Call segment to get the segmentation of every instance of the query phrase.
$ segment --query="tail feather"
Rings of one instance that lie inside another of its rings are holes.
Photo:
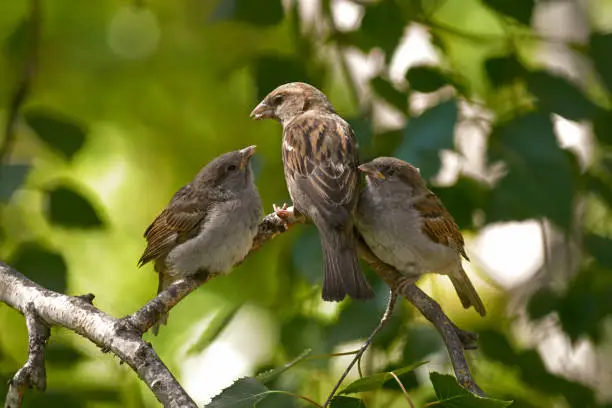
[[[485,307],[475,288],[464,270],[460,267],[459,272],[449,275],[461,302],[464,308],[468,309],[471,305],[480,315],[484,317],[486,313]]]
[[[158,274],[158,285],[157,294],[163,291],[172,281],[168,276],[165,266],[160,262],[156,262],[155,269]],[[158,335],[160,327],[167,324],[168,314],[164,312],[160,317],[158,321],[151,329],[152,333],[156,336]]]
[[[324,259],[324,278],[322,294],[323,300],[330,301],[342,301],[348,293],[351,298],[360,300],[373,298],[374,294],[368,282],[362,272],[358,261],[355,238],[352,232],[341,231],[337,230],[328,230],[320,234],[322,244]]]

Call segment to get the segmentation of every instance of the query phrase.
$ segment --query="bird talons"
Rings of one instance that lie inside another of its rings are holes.
[[[296,221],[295,211],[293,206],[289,206],[285,203],[280,207],[273,203],[273,210],[277,217],[278,217],[283,221],[285,225],[285,229],[288,230]]]

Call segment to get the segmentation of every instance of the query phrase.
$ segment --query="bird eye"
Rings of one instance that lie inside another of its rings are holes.
[[[389,177],[390,176],[394,176],[396,174],[396,170],[394,169],[388,169],[387,173]]]
[[[285,97],[281,94],[277,95],[273,98],[273,104],[276,105],[280,105],[282,102],[284,98]]]
[[[227,170],[231,172],[231,171],[235,171],[237,168],[237,166],[232,164],[233,165],[229,165],[227,168]]]

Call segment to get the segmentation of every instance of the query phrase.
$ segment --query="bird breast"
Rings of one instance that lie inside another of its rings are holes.
[[[430,272],[444,273],[450,263],[454,264],[456,256],[451,249],[430,240],[422,231],[422,220],[419,213],[414,209],[412,200],[405,198],[411,196],[398,191],[380,192],[372,193],[369,186],[361,195],[356,216],[356,224],[359,231],[370,248],[378,258],[388,264],[393,266],[401,273],[407,275],[420,275]]]
[[[234,265],[244,259],[250,250],[257,231],[259,220],[262,214],[261,203],[257,195],[258,203],[253,200],[237,199],[217,204],[211,209],[199,231],[198,235],[174,248],[168,255],[167,261],[171,266],[171,274],[179,275],[193,275],[203,270],[213,273],[228,273]]]

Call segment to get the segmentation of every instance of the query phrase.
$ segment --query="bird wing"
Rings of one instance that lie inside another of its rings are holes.
[[[415,199],[414,204],[414,208],[422,215],[422,231],[433,241],[451,248],[456,251],[467,260],[469,260],[464,248],[464,240],[458,226],[452,216],[446,209],[438,197],[432,192],[428,190],[425,194]]]
[[[283,144],[283,158],[286,176],[295,181],[298,187],[321,214],[337,215],[339,209],[349,210],[356,198],[358,182],[357,166],[358,161],[355,136],[350,126],[342,119],[336,115],[305,114],[293,121],[284,131]]]
[[[152,260],[157,259],[165,255],[177,244],[184,241],[194,235],[198,230],[201,223],[206,217],[208,206],[208,201],[197,196],[191,184],[187,184],[176,193],[166,208],[160,213],[146,230],[144,236],[147,241],[147,246],[143,254],[138,263],[141,266]]]

